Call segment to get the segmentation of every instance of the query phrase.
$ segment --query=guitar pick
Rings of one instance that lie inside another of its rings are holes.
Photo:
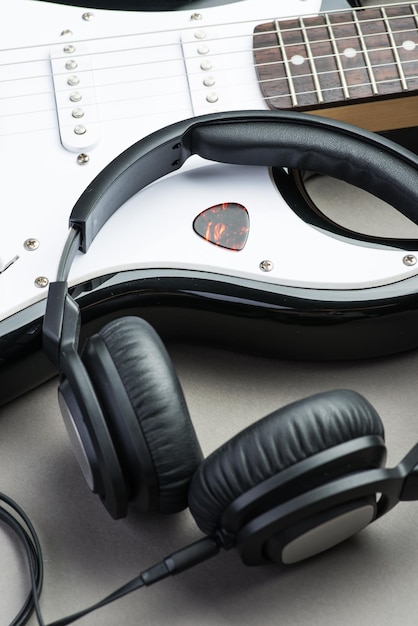
[[[233,202],[226,202],[224,203],[215,205],[201,212],[195,219],[193,223],[193,228],[198,235],[210,243],[230,250],[239,251],[243,249],[247,241],[249,232],[249,215],[247,210],[243,205]]]

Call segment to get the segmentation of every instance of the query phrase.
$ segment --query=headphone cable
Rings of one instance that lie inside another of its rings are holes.
[[[23,510],[15,501],[6,495],[0,492],[0,500],[13,510],[16,515],[0,504],[0,520],[8,526],[15,534],[23,545],[25,549],[28,561],[31,583],[31,590],[26,599],[21,609],[9,626],[22,626],[27,623],[34,610],[37,612],[38,619],[40,626],[44,626],[40,616],[39,603],[39,598],[41,593],[43,581],[43,558],[40,543],[34,527],[26,513]]]
[[[206,536],[201,539],[173,553],[160,562],[144,571],[136,577],[100,601],[89,607],[71,615],[52,622],[47,626],[66,626],[90,613],[107,605],[142,587],[149,586],[166,578],[186,570],[218,554],[224,542],[214,536]],[[24,626],[35,611],[39,626],[46,626],[41,613],[40,604],[40,598],[43,580],[43,557],[40,543],[34,527],[28,516],[14,500],[0,492],[0,499],[14,511],[14,516],[5,506],[0,505],[0,520],[11,528],[25,548],[29,568],[31,583],[31,590],[19,612],[9,626]]]
[[[47,626],[66,626],[83,617],[89,613],[105,606],[140,588],[154,584],[168,577],[168,576],[177,574],[190,568],[218,554],[222,543],[214,537],[210,536],[205,537],[183,548],[167,557],[162,561],[144,571],[136,577],[97,603],[81,611],[64,618],[55,621]]]

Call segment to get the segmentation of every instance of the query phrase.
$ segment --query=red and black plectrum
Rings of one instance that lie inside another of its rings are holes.
[[[215,245],[228,249],[238,251],[243,249],[248,239],[250,223],[248,211],[243,205],[232,202],[225,202],[227,203],[218,204],[207,209],[200,213],[195,219],[193,223],[194,231],[205,240]]]

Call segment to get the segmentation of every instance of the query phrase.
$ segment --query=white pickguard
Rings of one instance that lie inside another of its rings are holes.
[[[38,277],[54,280],[73,204],[93,177],[125,148],[156,129],[184,118],[215,111],[266,108],[258,88],[252,57],[252,30],[257,23],[300,13],[317,13],[321,0],[250,0],[199,10],[200,20],[189,11],[152,13],[91,10],[23,0],[0,3],[0,165],[1,169],[0,292],[0,319],[5,319],[46,297],[48,289],[36,286]],[[417,271],[402,264],[403,251],[378,249],[342,242],[308,226],[290,210],[272,183],[267,169],[212,165],[196,159],[177,174],[153,185],[131,200],[110,219],[86,256],[79,255],[72,268],[71,283],[125,269],[148,267],[200,269],[225,275],[236,275],[285,285],[347,288],[380,285],[404,279]],[[247,246],[239,253],[221,249],[200,239],[190,227],[194,217],[206,208],[228,200],[246,205],[252,222]],[[274,261],[274,270],[267,275],[260,271],[259,264],[264,258]],[[36,240],[36,250],[24,249],[26,240]],[[88,163],[80,165],[77,157],[82,153],[88,155]]]

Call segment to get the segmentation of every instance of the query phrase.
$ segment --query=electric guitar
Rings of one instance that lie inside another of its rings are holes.
[[[2,226],[0,236],[0,403],[9,400],[52,373],[39,355],[41,327],[48,284],[54,277],[67,232],[69,214],[78,197],[100,170],[125,148],[154,130],[181,119],[216,111],[271,108],[297,110],[351,122],[377,132],[418,125],[418,2],[320,13],[320,0],[251,0],[199,10],[151,13],[95,10],[23,0],[13,0],[0,7],[0,149]],[[86,256],[75,260],[70,283],[79,300],[86,333],[102,319],[133,309],[151,320],[162,334],[221,343],[283,356],[326,358],[370,356],[417,346],[418,266],[402,262],[417,255],[418,245],[411,239],[358,238],[333,227],[307,199],[300,176],[258,169],[215,165],[198,160],[182,171],[147,188],[114,215]],[[259,231],[253,234],[253,246],[238,253],[212,245],[190,227],[196,215],[227,200],[250,206],[259,218]],[[264,273],[259,263],[276,255],[279,249],[286,260]],[[311,250],[308,263],[300,250]]]

